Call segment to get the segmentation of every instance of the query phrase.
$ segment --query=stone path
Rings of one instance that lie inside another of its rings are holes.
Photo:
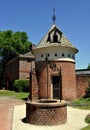
[[[80,110],[75,108],[69,107],[67,107],[67,121],[64,125],[52,126],[39,126],[33,125],[26,123],[25,123],[21,120],[24,119],[26,117],[25,113],[26,115],[25,109],[26,111],[26,106],[24,105],[20,105],[22,106],[15,106],[14,111],[13,122],[12,126],[12,130],[79,130],[84,127],[87,126],[87,125],[84,120],[87,114],[90,113],[90,110]]]
[[[12,130],[12,126],[13,112],[14,106],[23,104],[23,102],[18,100],[12,99],[8,97],[0,97],[0,130]]]
[[[87,126],[87,125],[84,120],[87,114],[90,113],[90,110],[80,110],[75,108],[69,107],[67,109],[67,121],[64,125],[52,126],[37,126],[26,123],[25,124],[22,120],[25,118],[26,114],[26,111],[25,113],[26,108],[24,107],[26,107],[24,102],[22,101],[17,100],[9,98],[10,97],[3,97],[1,98],[0,99],[0,130],[47,130],[45,129],[50,130],[79,130],[84,127]]]

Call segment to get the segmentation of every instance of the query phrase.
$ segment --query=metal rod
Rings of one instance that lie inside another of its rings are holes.
[[[61,70],[61,66],[60,68],[60,81],[59,86],[60,84],[59,88],[60,86],[60,103],[62,99],[62,77]]]
[[[30,72],[30,95],[29,95],[31,102],[32,100],[32,72]]]
[[[46,66],[47,78],[47,100],[48,98],[48,57],[46,53]]]
[[[30,95],[29,95],[31,102],[32,100],[32,60],[31,62],[31,66],[30,79]]]

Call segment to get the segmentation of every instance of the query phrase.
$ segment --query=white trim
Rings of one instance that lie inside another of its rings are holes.
[[[70,58],[59,58],[61,59],[57,59],[53,61],[68,61],[76,63],[74,62],[76,61]]]

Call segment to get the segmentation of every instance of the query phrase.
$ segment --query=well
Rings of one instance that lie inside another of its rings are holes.
[[[29,124],[40,125],[57,125],[65,123],[67,120],[67,103],[64,101],[57,100],[43,99],[41,100],[34,101],[30,102],[32,101],[27,101],[26,104],[26,122],[31,123]]]

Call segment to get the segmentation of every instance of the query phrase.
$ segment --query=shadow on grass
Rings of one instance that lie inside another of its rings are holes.
[[[29,99],[27,98],[22,98],[22,100],[27,101]]]

